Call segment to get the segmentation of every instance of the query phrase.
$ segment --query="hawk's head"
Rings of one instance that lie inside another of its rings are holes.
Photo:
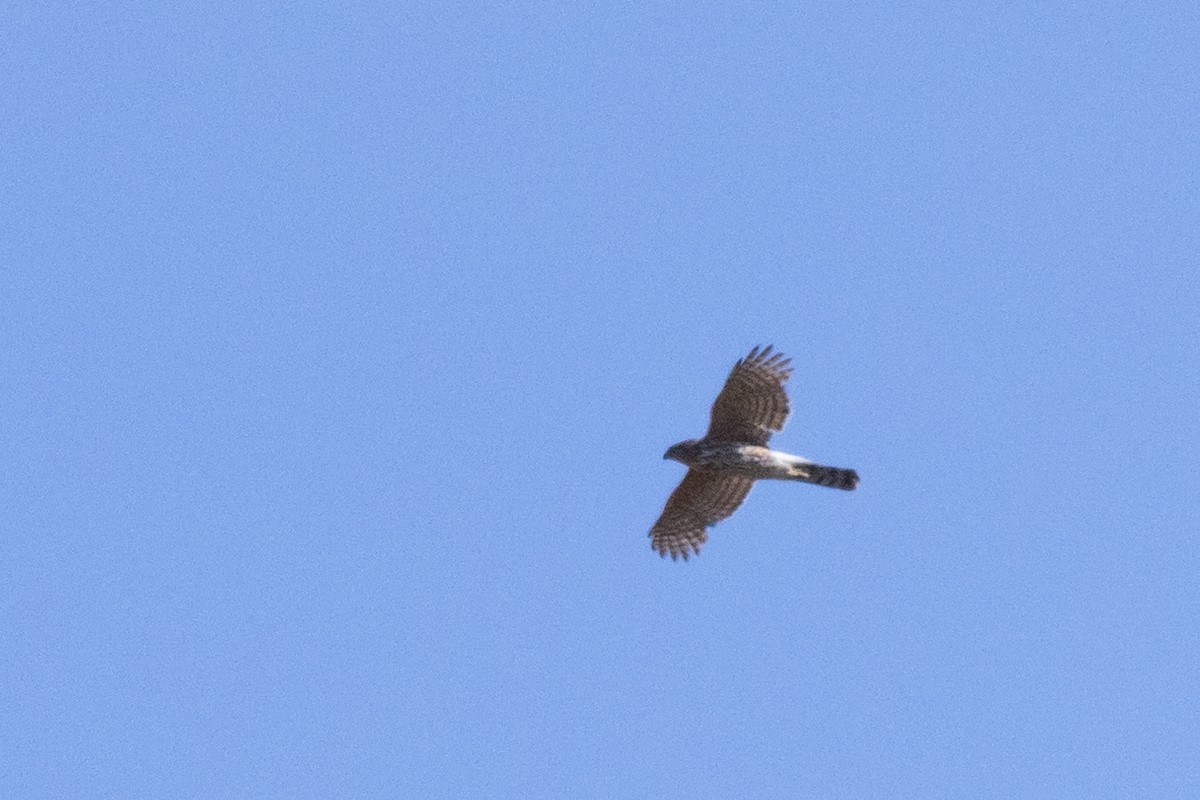
[[[692,439],[681,442],[671,446],[665,453],[662,458],[675,460],[685,464],[689,464],[695,461],[701,449],[697,440]]]

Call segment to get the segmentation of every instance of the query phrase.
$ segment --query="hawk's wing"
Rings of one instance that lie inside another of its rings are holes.
[[[747,356],[737,362],[712,407],[710,427],[705,437],[712,440],[741,442],[765,447],[772,432],[781,431],[791,410],[784,385],[792,373],[791,360],[778,352],[772,353],[772,346],[764,348],[755,347]]]
[[[707,538],[706,528],[732,515],[742,503],[753,485],[753,479],[732,474],[691,469],[670,497],[662,514],[649,533],[654,549],[665,557],[668,553],[674,558],[681,556],[686,560],[692,552],[697,553]]]

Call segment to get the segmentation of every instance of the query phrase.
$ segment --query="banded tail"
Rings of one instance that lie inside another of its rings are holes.
[[[791,479],[844,490],[855,490],[859,482],[859,476],[854,470],[826,466],[813,463],[794,464],[790,467]]]

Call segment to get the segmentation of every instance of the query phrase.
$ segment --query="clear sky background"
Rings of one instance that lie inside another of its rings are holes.
[[[1200,14],[1194,4],[913,3],[131,4],[17,4],[0,32],[5,101],[0,124],[0,369],[0,525],[0,795],[5,797],[832,798],[1196,797],[1200,790],[1200,423]],[[862,474],[855,494],[796,484],[762,484],[691,563],[659,559],[645,536],[684,468],[660,458],[668,444],[703,433],[710,404],[734,361],[760,342],[794,356],[793,415],[777,446]]]

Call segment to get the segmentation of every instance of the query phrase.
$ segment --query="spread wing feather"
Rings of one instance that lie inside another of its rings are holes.
[[[706,438],[718,441],[732,441],[765,446],[773,432],[781,431],[790,413],[790,405],[784,385],[792,373],[791,360],[768,345],[764,348],[756,347],[744,358],[737,362],[712,407],[710,425]]]
[[[691,553],[698,553],[708,536],[706,528],[731,516],[744,501],[753,484],[753,479],[726,473],[691,469],[670,497],[662,514],[649,533],[654,549],[664,556],[670,554],[673,559],[682,556],[686,561]]]

